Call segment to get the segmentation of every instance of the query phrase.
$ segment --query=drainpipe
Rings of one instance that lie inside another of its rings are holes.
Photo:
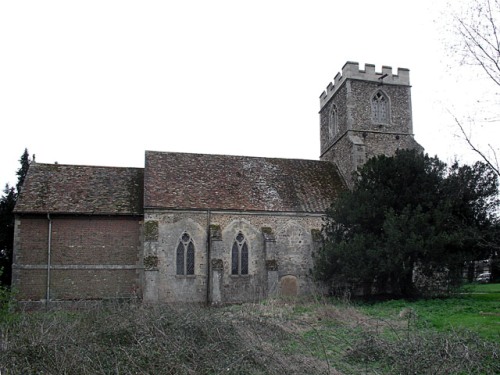
[[[46,299],[46,306],[47,308],[50,300],[50,278],[51,260],[51,256],[52,228],[52,220],[50,216],[50,213],[47,213],[48,225],[48,235],[47,256],[47,278]]]
[[[207,285],[206,294],[206,304],[209,305],[210,301],[210,281],[211,277],[210,272],[210,266],[211,258],[210,260],[211,252],[211,242],[210,235],[211,237],[210,231],[211,213],[209,209],[207,212],[207,276],[206,287]]]

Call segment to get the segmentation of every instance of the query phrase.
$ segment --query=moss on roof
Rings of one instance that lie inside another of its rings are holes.
[[[335,166],[329,162],[294,159],[262,158],[238,156],[159,152],[147,151],[145,173],[145,208],[184,209],[207,209],[288,212],[308,212],[321,213],[325,211],[345,186]]]
[[[15,209],[15,213],[61,213],[84,214],[109,214],[113,215],[132,214],[143,214],[143,178],[144,170],[140,168],[128,168],[48,164],[33,163],[30,167],[20,196]]]

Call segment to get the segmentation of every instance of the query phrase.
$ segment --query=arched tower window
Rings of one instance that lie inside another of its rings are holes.
[[[246,240],[242,232],[239,232],[235,239],[232,247],[231,256],[231,275],[248,275],[249,254],[248,247]]]
[[[188,233],[184,232],[181,237],[178,244],[176,252],[176,275],[194,275],[195,261],[195,247],[193,242],[191,238]]]
[[[389,101],[387,96],[381,91],[377,91],[371,100],[372,117],[372,121],[376,123],[389,123]]]
[[[338,132],[338,110],[337,105],[333,104],[330,112],[329,125],[329,139],[333,139]]]

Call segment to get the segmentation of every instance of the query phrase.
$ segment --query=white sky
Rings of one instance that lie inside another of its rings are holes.
[[[470,86],[476,82],[479,93],[487,83],[461,69],[443,51],[442,39],[446,28],[448,8],[444,0],[395,1],[271,0],[97,1],[1,1],[0,11],[0,184],[15,184],[19,158],[26,146],[37,162],[52,163],[144,167],[144,150],[319,159],[319,96],[347,60],[375,64],[378,72],[382,65],[409,68],[412,91],[415,138],[430,152],[449,162],[455,156],[467,162],[477,158],[456,135],[458,131],[446,109],[463,116],[464,99],[470,100]],[[490,140],[500,135],[488,130],[486,137]]]

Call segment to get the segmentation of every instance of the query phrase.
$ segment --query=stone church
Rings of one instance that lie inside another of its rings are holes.
[[[146,302],[171,302],[224,303],[252,301],[275,295],[301,295],[313,292],[316,286],[309,274],[313,264],[312,255],[321,243],[320,232],[325,211],[341,191],[353,185],[353,172],[369,158],[379,154],[391,155],[399,148],[420,148],[413,136],[409,71],[400,67],[394,75],[391,67],[382,67],[382,72],[376,72],[374,65],[366,64],[362,71],[357,63],[348,61],[320,97],[320,160],[304,160],[146,151],[144,168],[127,168],[31,163],[16,209],[13,281],[20,301],[48,302],[139,297]]]

